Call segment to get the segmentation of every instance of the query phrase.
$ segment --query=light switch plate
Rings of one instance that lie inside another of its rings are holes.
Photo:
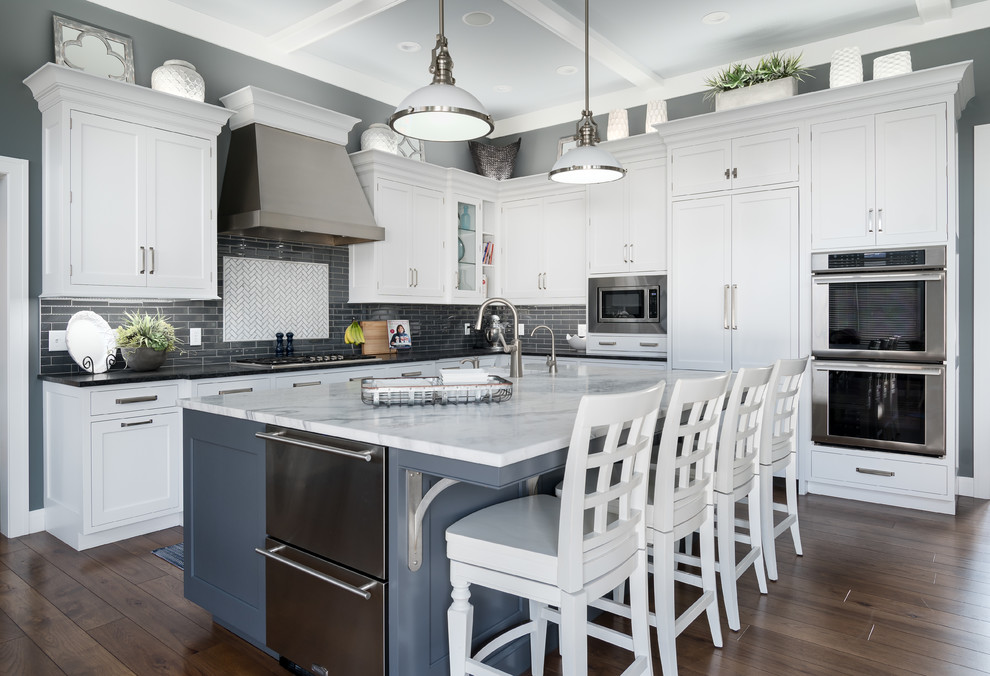
[[[66,331],[49,331],[49,352],[62,351],[67,351],[66,336]]]
[[[577,324],[577,335],[580,337],[586,337],[587,329],[587,324]]]
[[[523,323],[519,323],[518,326],[517,336],[525,336],[525,328]]]
[[[189,343],[190,346],[198,346],[202,344],[201,328],[190,328],[190,332]]]
[[[470,335],[471,333],[471,324],[466,322],[464,324],[464,335]]]

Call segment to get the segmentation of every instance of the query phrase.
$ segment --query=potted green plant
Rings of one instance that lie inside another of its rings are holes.
[[[785,98],[797,94],[797,83],[810,76],[806,67],[801,64],[802,55],[785,55],[774,53],[760,59],[755,66],[740,63],[732,64],[706,79],[705,83],[709,88],[705,99],[715,98],[715,111],[726,110],[742,106]]]
[[[118,326],[115,332],[117,344],[121,349],[127,368],[138,371],[148,371],[158,369],[164,362],[167,352],[176,350],[179,343],[172,325],[168,323],[168,318],[158,313],[152,316],[139,311],[135,313],[125,312],[126,325]]]

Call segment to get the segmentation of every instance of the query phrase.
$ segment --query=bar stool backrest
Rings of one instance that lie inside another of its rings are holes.
[[[803,377],[809,360],[805,357],[800,359],[779,359],[773,366],[761,434],[760,451],[760,465],[771,465],[796,450],[797,424],[799,397]]]
[[[717,455],[714,490],[721,493],[732,493],[753,481],[759,459],[763,408],[772,372],[772,366],[760,368],[742,368],[737,373],[728,396],[728,401],[723,416]]]

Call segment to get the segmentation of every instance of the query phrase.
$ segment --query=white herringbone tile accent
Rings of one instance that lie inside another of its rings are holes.
[[[224,317],[223,340],[229,342],[239,341],[274,340],[276,332],[293,332],[296,339],[325,339],[329,337],[329,265],[322,264],[230,257],[225,257],[223,267],[223,311]]]

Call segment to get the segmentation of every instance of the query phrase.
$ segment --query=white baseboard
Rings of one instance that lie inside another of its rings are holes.
[[[956,491],[958,496],[977,497],[976,492],[975,479],[971,477],[956,477],[957,483]]]
[[[38,510],[33,510],[29,512],[29,533],[37,533],[45,530],[45,511],[43,508]]]

